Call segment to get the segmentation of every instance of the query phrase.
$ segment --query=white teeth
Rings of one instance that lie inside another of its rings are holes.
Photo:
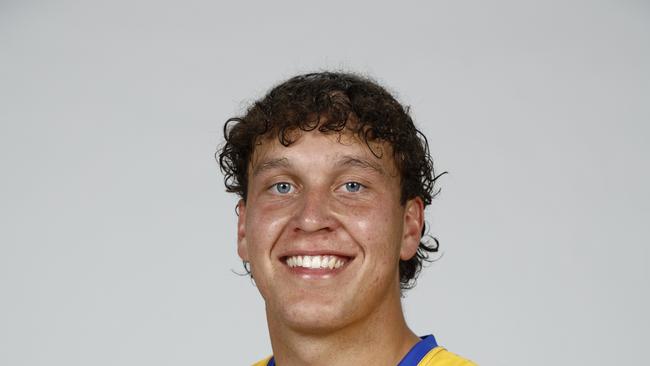
[[[291,256],[286,259],[286,264],[290,267],[299,267],[315,269],[326,268],[332,269],[339,268],[345,264],[345,259],[339,257],[333,256]]]

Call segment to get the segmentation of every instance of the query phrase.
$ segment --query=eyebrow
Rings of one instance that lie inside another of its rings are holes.
[[[343,168],[348,167],[355,167],[370,170],[381,175],[385,175],[386,173],[384,169],[378,164],[365,159],[350,155],[344,155],[335,160],[334,166]],[[253,176],[256,176],[266,171],[281,168],[288,169],[292,167],[291,161],[285,157],[283,158],[277,158],[268,160],[256,166],[253,170]]]
[[[356,167],[365,169],[373,171],[381,175],[385,175],[385,171],[379,164],[357,157],[348,155],[344,155],[337,160],[335,164],[336,166],[345,167]]]
[[[271,159],[262,163],[257,165],[253,171],[253,176],[256,176],[265,171],[274,169],[279,168],[290,168],[292,165],[286,157],[284,158],[279,158]]]

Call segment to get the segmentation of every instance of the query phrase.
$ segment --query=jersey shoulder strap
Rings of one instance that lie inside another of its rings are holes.
[[[258,362],[253,364],[252,366],[266,366],[268,365],[270,360],[272,356],[270,356]]]
[[[478,366],[471,361],[464,358],[446,350],[445,348],[438,346],[427,353],[416,366]]]

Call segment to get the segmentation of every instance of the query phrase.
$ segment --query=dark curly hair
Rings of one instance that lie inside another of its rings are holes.
[[[392,147],[394,158],[400,174],[401,194],[401,205],[411,199],[419,196],[427,207],[439,191],[434,192],[434,182],[443,174],[435,175],[426,137],[415,126],[409,114],[409,107],[405,108],[385,89],[369,78],[349,73],[329,72],[320,72],[296,76],[274,87],[262,98],[251,105],[244,115],[228,119],[224,126],[225,142],[216,155],[225,178],[226,191],[237,193],[245,202],[247,198],[248,178],[248,166],[255,147],[262,138],[276,136],[282,145],[287,146],[292,144],[291,132],[296,130],[311,131],[315,129],[323,133],[349,130],[366,143],[372,153],[381,158],[371,147],[370,141],[388,142]],[[429,236],[434,242],[421,240],[415,256],[408,260],[399,260],[400,289],[405,290],[415,286],[416,279],[422,267],[423,261],[430,261],[429,254],[438,251],[439,243],[437,239]],[[425,224],[422,230],[422,237],[427,237]],[[248,266],[244,263],[245,271],[250,274]]]

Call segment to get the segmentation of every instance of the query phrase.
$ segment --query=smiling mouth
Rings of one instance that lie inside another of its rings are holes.
[[[349,262],[352,258],[333,255],[318,255],[314,256],[306,255],[301,256],[297,255],[295,256],[289,256],[282,258],[287,266],[293,269],[322,270],[335,270],[340,268]]]

